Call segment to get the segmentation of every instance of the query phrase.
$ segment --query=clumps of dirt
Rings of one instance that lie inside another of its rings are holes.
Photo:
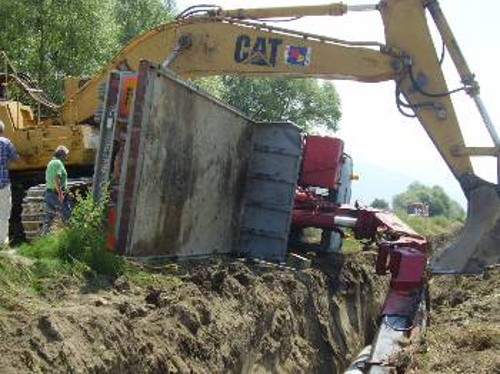
[[[139,373],[276,372],[341,372],[360,349],[372,339],[380,306],[385,293],[385,280],[373,274],[373,254],[361,253],[348,256],[338,255],[315,259],[312,268],[300,271],[264,264],[253,264],[237,261],[198,262],[178,265],[178,281],[160,288],[141,288],[128,279],[119,279],[108,287],[82,293],[77,286],[58,301],[39,300],[29,305],[30,313],[7,312],[0,317],[0,373]]]
[[[461,349],[474,351],[478,352],[488,350],[500,346],[500,335],[497,330],[496,332],[486,328],[485,326],[476,326],[468,330],[468,335],[462,335],[456,336],[452,338],[453,343],[457,349]]]
[[[486,271],[483,276],[437,276],[431,279],[430,283],[431,303],[431,322],[426,337],[426,341],[417,354],[411,372],[423,373],[500,373],[500,294],[499,290],[500,280],[500,266]]]
[[[408,347],[400,350],[389,356],[388,360],[388,366],[394,368],[396,374],[401,374],[405,373],[412,364],[413,364],[415,352],[415,347],[408,344]]]

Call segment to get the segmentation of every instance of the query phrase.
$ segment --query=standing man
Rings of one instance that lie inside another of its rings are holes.
[[[9,222],[11,211],[11,193],[8,166],[9,162],[19,158],[18,154],[14,146],[9,139],[3,136],[4,135],[5,127],[4,123],[0,119],[0,247],[8,245],[8,236]]]
[[[65,146],[61,145],[55,149],[53,158],[48,164],[46,170],[46,189],[44,201],[45,203],[45,215],[41,234],[48,233],[55,217],[57,213],[61,214],[64,222],[67,222],[71,214],[71,208],[68,195],[67,186],[67,173],[64,164],[69,154],[69,150]]]

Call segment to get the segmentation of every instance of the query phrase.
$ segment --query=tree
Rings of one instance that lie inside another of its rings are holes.
[[[321,83],[317,80],[309,79],[267,78],[259,78],[232,76],[224,76],[222,80],[224,87],[221,98],[257,121],[290,121],[307,131],[316,126],[322,126],[330,130],[336,131],[341,117],[340,100],[334,85],[330,82]]]
[[[172,20],[174,11],[174,0],[122,0],[115,3],[116,20],[120,28],[118,40],[120,45],[124,45],[133,38],[154,27]]]
[[[95,74],[118,50],[126,42],[143,31],[170,19],[173,12],[173,0],[167,0],[0,0],[0,17],[2,24],[0,31],[0,50],[5,50],[19,72],[29,73],[48,94],[56,101],[62,101],[62,79],[67,76],[82,76]]]
[[[223,96],[226,90],[222,77],[218,76],[211,76],[198,78],[192,80],[193,84],[200,88],[201,88],[208,92],[212,95],[222,100],[223,100]]]
[[[57,98],[61,99],[61,78],[67,75],[86,75],[94,73],[110,56],[117,48],[117,28],[114,21],[113,10],[114,1],[92,0],[19,0],[15,1],[5,0],[0,0],[1,17],[8,27],[0,29],[0,39],[4,42],[2,46],[13,61],[18,69],[28,73],[37,80],[40,86]]]
[[[408,187],[407,191],[395,196],[393,199],[393,208],[404,210],[408,204],[417,202],[427,204],[429,205],[429,216],[442,216],[455,219],[463,219],[465,215],[464,211],[456,201],[452,200],[440,186],[428,187],[418,182],[414,182]]]
[[[388,210],[390,207],[389,208],[389,203],[385,200],[383,199],[375,198],[371,204],[370,205],[371,207],[384,210]]]

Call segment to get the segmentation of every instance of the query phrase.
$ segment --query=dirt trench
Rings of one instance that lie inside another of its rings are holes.
[[[360,253],[349,255],[337,255],[315,260],[312,268],[299,271],[262,264],[250,264],[238,261],[217,261],[181,265],[169,284],[161,288],[151,289],[142,288],[121,277],[111,285],[90,288],[86,285],[54,285],[56,292],[45,300],[25,300],[18,309],[0,317],[0,373],[7,373],[259,373],[339,373],[345,368],[361,348],[372,339],[380,306],[385,293],[386,280],[375,276],[372,269],[373,253]]]
[[[431,297],[430,323],[423,343],[419,346],[415,347],[416,351],[407,372],[411,374],[456,373],[470,373],[485,374],[500,373],[500,267],[496,266],[486,271],[483,275],[471,276],[435,276],[430,279],[429,286]]]

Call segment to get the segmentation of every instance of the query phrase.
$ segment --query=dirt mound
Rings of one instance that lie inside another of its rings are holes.
[[[431,305],[431,324],[428,329],[425,343],[419,349],[412,366],[411,372],[418,373],[500,373],[500,267],[488,271],[482,276],[437,276],[431,279],[430,283]]]
[[[96,373],[281,372],[340,372],[363,346],[372,339],[377,315],[385,292],[384,280],[372,274],[373,254],[360,253],[355,255],[330,257],[316,260],[312,268],[301,271],[279,268],[273,265],[230,262],[183,264],[165,287],[151,289],[142,288],[123,278],[118,279],[113,285],[89,292],[83,285],[67,287],[57,292],[57,297],[48,297],[42,300],[26,300],[18,310],[6,312],[0,319],[0,373]]]

